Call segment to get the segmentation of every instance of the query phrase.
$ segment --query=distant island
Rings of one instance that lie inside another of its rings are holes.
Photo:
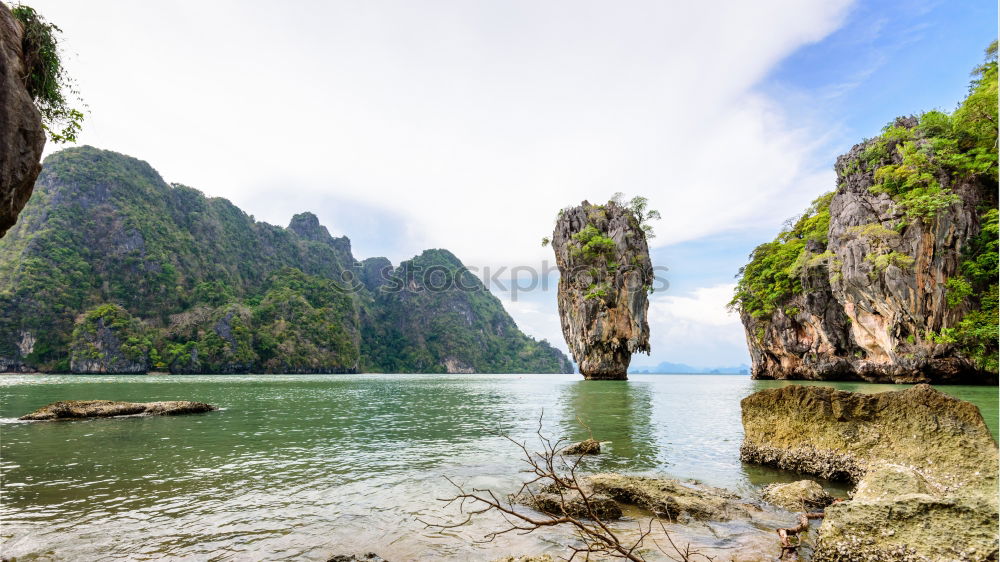
[[[572,373],[572,364],[560,350],[523,334],[495,296],[447,249],[428,250],[396,267],[383,257],[356,260],[348,237],[333,237],[311,212],[294,215],[287,229],[257,221],[229,202],[180,184],[167,184],[148,163],[128,156],[90,147],[64,149],[46,159],[33,194],[14,227],[0,241],[0,372],[149,373],[351,373],[355,372],[442,373]]]
[[[737,366],[709,367],[695,367],[682,363],[662,362],[654,366],[633,366],[629,368],[629,374],[750,374],[750,366],[745,364]]]

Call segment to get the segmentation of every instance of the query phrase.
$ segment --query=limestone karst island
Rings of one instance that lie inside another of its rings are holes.
[[[998,347],[998,9],[995,3],[890,4],[861,0],[738,3],[418,2],[167,3],[0,1],[0,561],[309,561],[326,562],[623,560],[637,562],[996,562],[1000,557]]]

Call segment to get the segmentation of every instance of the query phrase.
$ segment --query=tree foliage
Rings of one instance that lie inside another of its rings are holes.
[[[58,26],[49,22],[32,8],[23,4],[17,4],[10,11],[23,27],[22,51],[26,69],[25,85],[41,114],[43,126],[50,140],[57,143],[75,142],[85,115],[78,106],[83,107],[75,82],[67,72],[64,66],[59,37],[62,31]]]

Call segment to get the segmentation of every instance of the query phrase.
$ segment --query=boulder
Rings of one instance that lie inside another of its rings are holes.
[[[742,460],[832,479],[848,480],[857,483],[871,469],[887,463],[911,466],[946,488],[952,489],[985,479],[996,483],[997,445],[976,406],[943,393],[924,383],[902,391],[868,394],[834,390],[828,387],[795,385],[757,392],[741,400],[742,418],[745,436],[740,451]]]
[[[831,504],[835,500],[818,483],[812,480],[801,480],[796,482],[781,484],[770,484],[762,490],[762,498],[767,502],[790,511],[799,512],[817,511]]]
[[[590,518],[591,512],[597,518],[603,521],[619,520],[623,515],[621,507],[608,495],[599,493],[588,493],[589,510],[579,493],[565,489],[561,496],[553,486],[547,486],[536,493],[523,493],[516,498],[517,503],[528,506],[542,512],[557,516],[567,515],[576,518]]]
[[[724,521],[740,517],[749,517],[752,513],[759,512],[760,508],[742,501],[740,497],[726,490],[668,478],[654,478],[605,473],[588,476],[585,480],[595,492],[605,494],[619,503],[634,505],[652,512],[658,516],[673,520],[701,520]]]
[[[600,442],[593,439],[588,439],[571,445],[563,450],[561,454],[568,455],[596,455],[600,453],[601,449]]]
[[[61,401],[52,403],[19,418],[21,420],[50,420],[107,417],[138,415],[173,415],[214,411],[217,407],[206,403],[186,401],[167,401],[143,403],[123,402],[103,400],[87,400],[85,401]]]

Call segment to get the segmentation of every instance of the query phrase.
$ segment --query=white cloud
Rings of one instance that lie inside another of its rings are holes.
[[[721,284],[709,287],[699,288],[688,295],[682,296],[667,295],[650,298],[649,317],[651,332],[652,363],[667,361],[702,367],[735,366],[748,361],[744,331],[737,314],[727,311],[726,305],[732,297],[734,284]],[[644,364],[648,363],[634,358],[634,362]]]
[[[845,15],[848,0],[681,3],[398,1],[346,2],[156,2],[36,0],[37,8],[65,30],[65,42],[79,56],[69,64],[92,111],[80,141],[148,159],[164,176],[234,200],[261,219],[285,225],[297,204],[331,195],[382,208],[405,219],[413,254],[425,247],[447,247],[471,264],[529,262],[547,256],[537,243],[550,227],[555,210],[586,198],[602,201],[615,191],[646,194],[664,215],[656,242],[660,246],[793,213],[831,182],[830,172],[814,169],[809,157],[817,134],[786,123],[778,100],[768,99],[753,89],[784,55],[835,30]],[[323,216],[333,231],[343,231],[334,208]]]

